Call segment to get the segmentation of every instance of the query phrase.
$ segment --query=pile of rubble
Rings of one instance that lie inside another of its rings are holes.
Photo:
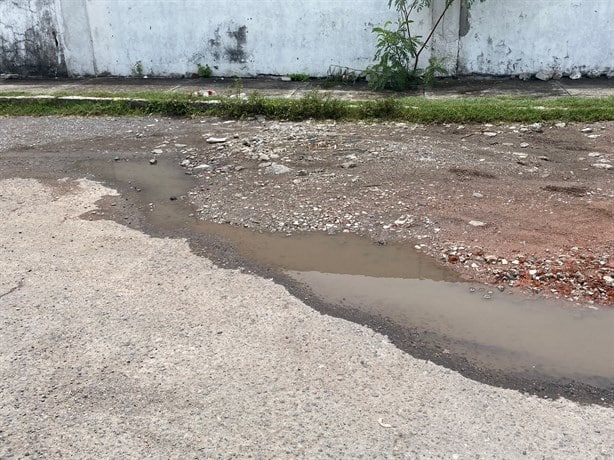
[[[606,254],[592,255],[589,250],[573,247],[549,257],[539,257],[532,255],[515,254],[513,258],[508,259],[492,254],[487,254],[479,247],[452,246],[442,253],[442,260],[453,265],[461,265],[466,273],[473,272],[475,277],[482,279],[486,278],[492,283],[498,285],[500,290],[504,290],[506,286],[525,289],[536,294],[545,293],[575,301],[585,301],[603,304],[614,302],[614,258]]]

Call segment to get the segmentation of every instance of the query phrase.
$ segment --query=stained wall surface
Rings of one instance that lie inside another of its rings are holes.
[[[63,75],[67,73],[61,40],[62,32],[57,22],[56,5],[55,0],[0,0],[0,73],[15,73],[29,75],[45,75],[50,76]]]
[[[110,75],[126,76],[140,74],[162,76],[188,75],[197,71],[198,65],[210,65],[215,75],[234,76],[281,75],[298,72],[320,77],[341,68],[362,70],[372,63],[376,40],[371,28],[395,17],[384,0],[0,0],[0,73],[55,76]],[[467,12],[457,0],[434,33],[432,54],[445,58],[445,66],[451,74],[514,75],[549,71],[567,74],[578,71],[588,74],[610,74],[614,72],[614,0],[489,0],[476,4]],[[442,12],[446,0],[433,0],[433,5],[415,14],[415,33],[425,36]],[[421,63],[428,61],[432,50],[426,50]]]
[[[476,3],[468,13],[467,26],[461,33],[458,67],[460,74],[473,74],[513,75],[543,71],[559,72],[565,75],[578,71],[584,74],[614,73],[614,0],[488,0],[483,3]]]

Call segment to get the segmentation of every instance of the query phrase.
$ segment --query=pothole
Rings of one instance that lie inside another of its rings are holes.
[[[610,392],[614,389],[614,309],[580,308],[541,299],[530,299],[487,287],[461,282],[456,274],[408,245],[381,245],[351,234],[330,235],[319,233],[287,235],[255,232],[245,228],[205,223],[194,217],[189,202],[189,192],[195,185],[194,180],[173,164],[161,160],[155,165],[149,165],[146,160],[136,161],[92,161],[79,163],[79,169],[90,173],[97,179],[126,185],[138,192],[138,198],[150,224],[165,231],[214,235],[232,244],[241,255],[257,264],[277,270],[305,286],[323,302],[383,318],[397,327],[428,332],[442,353],[459,357],[477,368],[567,384],[573,382]]]

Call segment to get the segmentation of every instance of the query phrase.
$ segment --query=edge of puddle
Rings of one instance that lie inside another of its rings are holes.
[[[581,404],[594,404],[614,408],[614,388],[602,389],[579,383],[570,379],[556,379],[536,373],[529,374],[504,372],[475,366],[464,357],[447,352],[440,344],[442,338],[429,331],[403,327],[380,315],[325,302],[317,297],[306,287],[279,270],[260,265],[242,256],[232,244],[215,235],[196,234],[186,230],[170,231],[160,229],[150,222],[146,213],[147,201],[130,183],[98,177],[77,167],[70,172],[44,171],[30,171],[12,176],[36,178],[52,185],[58,178],[67,176],[73,179],[86,177],[104,184],[118,191],[119,196],[103,198],[97,204],[105,215],[83,214],[82,219],[111,220],[157,238],[181,238],[186,240],[193,254],[207,258],[221,268],[238,270],[269,279],[285,287],[289,293],[320,313],[360,324],[386,336],[398,348],[416,358],[430,361],[473,380],[486,384],[518,391],[546,399],[556,399],[562,397]],[[170,161],[177,160],[169,156]],[[174,202],[180,204],[182,200]]]

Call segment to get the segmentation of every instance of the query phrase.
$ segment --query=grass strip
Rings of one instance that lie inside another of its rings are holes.
[[[204,98],[170,93],[92,94],[68,97],[55,95],[42,98],[24,95],[9,97],[0,93],[0,115],[11,116],[45,116],[49,115],[70,116],[137,116],[152,115],[185,117],[204,116],[214,116],[236,119],[264,116],[270,119],[299,121],[307,119],[356,120],[390,120],[421,123],[550,122],[593,122],[614,120],[614,97],[594,98],[565,97],[546,99],[506,97],[460,98],[428,99],[421,97],[378,99],[367,101],[348,101],[332,98],[315,91],[299,99],[267,98],[256,92],[246,99],[236,97]]]

